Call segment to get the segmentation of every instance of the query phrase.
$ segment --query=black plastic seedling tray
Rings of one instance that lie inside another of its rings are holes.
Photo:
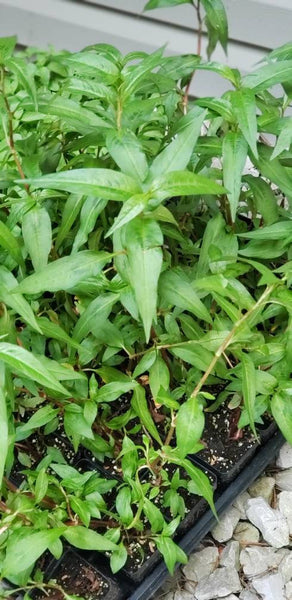
[[[66,559],[67,553],[72,552],[83,560],[86,559],[108,582],[112,595],[106,596],[105,600],[109,599],[122,600],[149,600],[161,586],[168,573],[165,564],[157,551],[142,566],[138,571],[138,577],[129,577],[124,569],[114,576],[111,575],[106,557],[90,552],[78,552],[75,548],[67,551],[59,561],[52,560],[46,570],[45,580],[49,580],[55,573],[61,562]],[[224,512],[234,501],[264,470],[273,460],[285,440],[279,431],[275,433],[270,429],[270,439],[257,448],[256,453],[251,457],[249,462],[232,481],[226,482],[218,473],[217,487],[215,494],[215,504],[218,515],[221,516]],[[193,551],[216,524],[216,520],[211,510],[206,508],[206,503],[205,506],[198,505],[200,509],[196,515],[196,520],[192,519],[192,524],[188,522],[188,528],[182,527],[175,540],[188,555]],[[96,468],[95,464],[85,459],[75,465],[78,466]],[[111,474],[106,473],[107,477],[113,478]]]

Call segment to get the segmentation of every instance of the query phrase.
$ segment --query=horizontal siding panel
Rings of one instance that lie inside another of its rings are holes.
[[[17,34],[19,42],[24,45],[32,45],[44,47],[52,43],[57,49],[65,48],[73,51],[78,50],[87,45],[100,42],[106,42],[115,45],[124,53],[134,50],[142,50],[150,52],[167,43],[166,54],[171,55],[182,53],[191,53],[195,51],[196,41],[193,31],[184,27],[138,16],[134,14],[113,10],[108,4],[114,0],[107,0],[107,8],[73,0],[25,0],[25,4],[20,0],[0,0],[0,35],[8,35]],[[229,45],[228,60],[221,49],[217,50],[213,57],[216,61],[227,62],[231,66],[237,66],[241,71],[245,72],[264,56],[265,50],[231,41]],[[218,76],[209,72],[197,72],[190,92],[197,95],[207,95],[220,94],[227,89],[228,83]],[[127,0],[123,0],[123,7],[127,5]],[[137,6],[141,0],[133,0]]]
[[[234,40],[266,48],[274,48],[292,39],[292,0],[223,0],[227,11],[230,33],[230,37]],[[187,4],[167,9],[158,9],[143,13],[143,8],[147,0],[85,0],[94,4],[119,10],[138,15],[142,18],[148,18],[178,25],[188,28],[196,27],[196,16],[193,7]]]

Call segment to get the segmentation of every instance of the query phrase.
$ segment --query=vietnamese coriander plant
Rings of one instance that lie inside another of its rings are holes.
[[[158,548],[171,572],[177,562],[186,562],[186,557],[175,541],[186,512],[186,494],[203,497],[214,511],[212,480],[189,458],[201,450],[205,414],[227,402],[237,412],[236,431],[248,426],[257,440],[258,427],[269,414],[292,444],[292,297],[290,286],[292,279],[292,118],[284,113],[291,103],[292,43],[271,52],[253,72],[242,77],[238,70],[217,63],[203,61],[200,54],[167,58],[160,49],[150,55],[137,51],[123,57],[116,48],[100,43],[77,53],[34,50],[14,52],[15,38],[0,39],[0,465],[1,491],[0,554],[1,576],[25,591],[43,586],[40,559],[47,550],[58,559],[65,544],[106,553],[114,573],[126,565],[134,548],[147,558]],[[210,69],[227,80],[230,88],[221,98],[189,98],[189,84],[197,69]],[[218,41],[226,46],[227,28],[222,2],[202,0],[209,36],[209,54]],[[147,8],[183,3],[151,0]],[[88,468],[84,457],[102,466],[103,472]]]

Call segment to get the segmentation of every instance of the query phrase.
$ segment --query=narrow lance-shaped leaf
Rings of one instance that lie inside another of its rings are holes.
[[[107,134],[106,141],[107,148],[110,154],[122,172],[143,183],[148,173],[148,166],[146,157],[143,151],[142,146],[135,134],[131,131],[112,130]]]
[[[278,158],[272,158],[273,149],[264,144],[259,144],[258,146],[259,158],[255,160],[255,164],[260,171],[263,176],[268,178],[274,183],[290,198],[292,198],[292,176],[291,169],[282,166]]]
[[[12,371],[16,371],[25,377],[61,394],[68,396],[68,392],[59,382],[44,366],[32,353],[23,348],[16,345],[4,342],[0,342],[0,358]]]
[[[174,139],[162,151],[154,160],[150,168],[150,180],[160,177],[172,171],[177,171],[185,169],[189,162],[195,145],[201,130],[202,125],[206,115],[206,111],[200,107],[195,106],[188,114],[181,118],[178,124]]]
[[[55,245],[57,251],[68,234],[82,207],[85,200],[85,196],[78,194],[71,194],[68,198],[66,202],[63,210],[62,219],[58,233],[56,238]]]
[[[125,244],[127,253],[131,286],[133,288],[139,311],[142,320],[147,341],[149,341],[151,325],[156,319],[157,289],[158,281],[162,265],[162,249],[163,237],[159,226],[157,222],[149,220],[144,220],[138,217],[125,226]]]
[[[242,79],[242,84],[246,87],[250,88],[257,92],[267,89],[277,84],[290,83],[292,78],[292,59],[288,60],[284,60],[270,63],[267,65],[262,66],[255,71],[248,74]]]
[[[282,433],[290,445],[292,445],[292,395],[283,390],[274,395],[271,401],[271,408],[272,414],[276,422]]]
[[[33,70],[33,65],[26,62],[22,59],[14,57],[8,59],[6,65],[11,71],[15,73],[19,81],[33,101],[35,110],[38,111],[37,93],[34,79]]]
[[[202,0],[202,4],[206,12],[207,18],[210,23],[212,27],[216,31],[219,40],[225,52],[227,51],[228,33],[228,23],[225,9],[222,0]]]
[[[108,551],[112,551],[116,550],[117,546],[110,540],[104,536],[90,529],[80,526],[76,526],[74,527],[68,527],[63,534],[66,540],[72,545],[79,549],[85,550]]]
[[[47,114],[57,117],[63,121],[71,131],[76,131],[84,135],[88,134],[95,131],[99,128],[106,129],[110,127],[106,120],[98,116],[94,112],[83,107],[77,102],[63,96],[54,96],[53,100],[49,102],[39,103],[39,110]]]
[[[9,442],[8,435],[8,419],[6,403],[5,392],[5,366],[0,364],[0,491],[2,486],[2,482],[8,449]]]
[[[177,306],[185,310],[188,310],[194,314],[199,318],[211,323],[211,318],[209,312],[184,274],[177,272],[174,270],[170,270],[162,273],[159,283],[159,294],[161,299],[165,302],[172,305]]]
[[[81,246],[87,242],[88,236],[94,228],[97,219],[99,215],[104,209],[106,206],[108,201],[105,199],[97,198],[90,195],[85,201],[81,209],[80,218],[80,225],[73,244],[72,253],[77,252]]]
[[[24,243],[32,261],[35,271],[39,271],[46,266],[51,248],[52,244],[52,234],[51,221],[46,208],[36,206],[24,214],[22,222],[22,230]]]
[[[75,326],[72,335],[73,339],[80,343],[92,330],[93,322],[98,330],[99,325],[104,323],[108,317],[114,304],[119,298],[118,294],[106,293],[108,294],[101,294],[90,303],[80,317]]]
[[[182,404],[177,414],[176,421],[176,434],[177,446],[179,454],[183,458],[188,454],[190,454],[194,452],[199,441],[202,435],[205,420],[201,402],[198,398],[190,397],[187,401]]]
[[[0,220],[0,246],[6,250],[11,256],[15,261],[19,265],[23,266],[24,262],[21,251],[18,239],[16,238],[7,226],[7,225]]]
[[[231,217],[234,223],[236,215],[241,189],[241,183],[242,173],[246,162],[247,154],[247,143],[241,133],[237,132],[230,132],[226,134],[223,143],[223,180],[225,188],[228,190],[227,195],[229,201]]]
[[[247,354],[241,354],[242,378],[242,389],[244,405],[247,411],[250,426],[254,434],[256,435],[255,424],[255,408],[256,386],[256,378],[255,367],[251,357]]]
[[[137,194],[128,199],[122,206],[119,214],[115,219],[113,224],[104,237],[108,237],[111,235],[117,230],[140,214],[145,208],[147,204],[148,198],[148,194]]]
[[[254,92],[247,88],[243,88],[232,93],[231,100],[233,111],[242,133],[255,156],[258,157],[257,142],[257,129],[256,110],[257,110]]]
[[[48,189],[64,190],[72,193],[88,195],[93,195],[110,200],[123,201],[132,195],[141,191],[140,187],[135,180],[124,174],[111,169],[81,168],[46,175],[36,178],[27,180],[27,183],[34,186],[35,188]],[[18,180],[18,182],[23,184],[23,180]]]
[[[13,309],[25,322],[29,324],[32,328],[40,333],[41,330],[31,307],[27,300],[19,293],[11,293],[14,288],[18,285],[18,282],[11,272],[8,271],[4,266],[0,266],[0,301],[7,305],[8,307]]]
[[[141,385],[137,385],[134,389],[131,403],[132,407],[139,418],[141,422],[152,437],[161,445],[162,443],[160,437],[153,420],[147,404],[145,393],[145,389]]]
[[[244,175],[244,181],[247,182],[253,195],[255,205],[257,210],[261,215],[263,219],[265,225],[270,225],[278,220],[278,215],[279,209],[276,196],[270,186],[265,180],[260,177],[255,177],[251,175]]]
[[[110,255],[104,252],[98,252],[86,250],[70,256],[66,256],[50,263],[40,271],[24,279],[14,290],[16,293],[33,294],[49,291],[53,292],[55,291],[71,289],[78,283],[84,279],[97,275],[101,270],[104,265],[108,262]]]
[[[159,66],[162,56],[163,52],[163,48],[160,48],[153,53],[145,57],[137,66],[133,67],[124,74],[124,81],[120,88],[120,92],[123,105],[127,99],[133,94],[139,85],[141,80],[146,77],[147,73],[151,72],[155,67]]]
[[[227,192],[224,187],[202,175],[198,175],[194,173],[186,171],[174,171],[172,172],[157,178],[153,183],[151,189],[153,201],[152,200],[148,203],[155,206],[167,198],[175,196],[194,195],[221,195]]]
[[[17,37],[15,36],[11,36],[9,37],[1,37],[0,40],[0,64],[3,64],[12,54],[14,50],[15,46],[17,42]]]
[[[45,529],[36,532],[30,528],[23,528],[20,535],[20,529],[15,530],[8,539],[5,558],[2,567],[2,576],[9,578],[9,574],[21,573],[33,565],[38,558],[43,554],[50,544],[52,544],[64,532],[65,528],[50,529]]]

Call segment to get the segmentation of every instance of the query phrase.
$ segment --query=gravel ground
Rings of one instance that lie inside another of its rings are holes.
[[[266,471],[248,490],[238,497],[231,508],[225,513],[209,536],[204,539],[200,546],[190,557],[189,563],[180,570],[173,578],[169,578],[160,592],[155,596],[156,600],[292,600],[292,447],[286,443],[282,448],[275,464],[270,466]]]

